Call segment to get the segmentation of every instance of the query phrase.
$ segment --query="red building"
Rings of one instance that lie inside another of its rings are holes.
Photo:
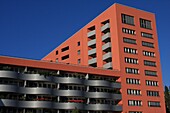
[[[0,111],[7,113],[25,113],[29,112],[34,113],[71,113],[71,110],[75,108],[79,109],[82,113],[165,113],[165,106],[160,59],[158,44],[158,40],[156,28],[155,15],[151,13],[118,4],[114,4],[98,16],[46,56],[40,61],[5,57],[1,56],[0,59]]]
[[[125,6],[118,4],[114,4],[94,19],[55,49],[42,59],[43,60],[57,62],[63,62],[71,64],[76,64],[95,67],[108,69],[120,71],[122,97],[123,113],[129,113],[165,113],[164,102],[164,98],[162,78],[160,61],[160,57],[158,45],[158,40],[156,28],[155,14]],[[137,112],[129,112],[134,110]]]

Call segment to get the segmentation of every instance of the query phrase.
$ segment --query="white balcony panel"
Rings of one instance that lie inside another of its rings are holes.
[[[107,33],[102,36],[102,41],[106,40],[106,39],[110,38],[110,33],[109,32]]]
[[[105,64],[104,63],[103,68],[107,69],[112,68],[112,62],[110,62]]]
[[[88,46],[90,46],[96,44],[96,39],[95,39],[88,41]]]
[[[88,55],[91,55],[96,54],[96,48],[95,48],[93,49],[92,49],[88,51]]]
[[[102,46],[102,50],[104,50],[108,48],[111,48],[111,43],[109,42],[107,43]]]
[[[112,58],[112,56],[111,52],[109,52],[103,55],[103,60],[110,58]]]
[[[87,33],[88,38],[89,37],[93,36],[94,34],[95,36],[96,31],[94,30]]]
[[[89,60],[88,61],[89,66],[91,64],[97,63],[97,62],[96,58],[93,58]]]
[[[107,23],[101,27],[101,31],[103,31],[107,29],[108,28],[110,28],[110,23]]]

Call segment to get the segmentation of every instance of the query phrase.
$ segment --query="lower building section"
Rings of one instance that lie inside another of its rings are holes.
[[[119,82],[116,81],[119,79],[117,76],[110,76],[84,73],[70,72],[59,70],[52,70],[42,69],[30,67],[11,65],[7,65],[1,64],[0,67],[0,113],[72,113],[72,110],[76,109],[82,113],[122,113],[122,106],[118,104],[122,99],[120,91],[121,86]]]

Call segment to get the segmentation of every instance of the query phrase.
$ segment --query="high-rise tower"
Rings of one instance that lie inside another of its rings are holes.
[[[164,96],[161,70],[159,49],[158,46],[158,40],[156,28],[155,15],[152,13],[147,12],[118,4],[114,4],[94,19],[80,30],[59,46],[42,59],[43,60],[54,62],[63,62],[71,64],[77,64],[87,66],[103,68],[112,70],[116,70],[120,72],[120,76],[122,97],[123,113],[165,113]]]

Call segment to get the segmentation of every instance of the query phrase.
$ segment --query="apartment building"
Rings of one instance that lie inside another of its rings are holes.
[[[92,67],[97,68],[103,68],[107,71],[118,71],[120,76],[121,86],[122,99],[120,103],[123,108],[123,113],[165,113],[165,109],[163,88],[161,68],[160,61],[160,57],[158,43],[158,38],[157,34],[156,27],[155,15],[152,13],[133,8],[118,4],[114,4],[86,25],[67,40],[60,45],[42,59],[42,60],[46,61],[55,62],[63,62],[69,64],[75,64],[79,65]]]
[[[62,63],[48,62],[17,58],[8,57],[4,56],[0,56],[0,113],[72,113],[72,109],[78,109],[82,113],[114,113],[112,112],[121,113],[122,111],[122,106],[120,102],[122,98],[120,90],[121,88],[121,84],[119,81],[120,76],[118,71],[114,71],[102,69],[86,67],[66,64]]]

